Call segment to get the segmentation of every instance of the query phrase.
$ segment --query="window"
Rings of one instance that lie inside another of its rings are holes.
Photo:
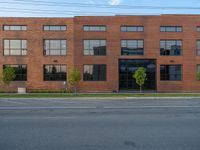
[[[160,40],[160,55],[171,56],[177,56],[182,55],[182,41],[180,40]]]
[[[200,76],[199,78],[200,72],[200,64],[198,64],[197,67],[197,80],[200,81]]]
[[[197,32],[200,32],[200,26],[197,26],[196,30],[197,28]]]
[[[44,68],[44,81],[66,81],[67,76],[66,73],[66,65],[44,65],[43,70]]]
[[[121,32],[143,32],[144,31],[144,27],[142,26],[121,26]]]
[[[44,40],[44,55],[66,55],[67,52],[65,51],[67,51],[66,48],[67,50],[66,45],[66,40]]]
[[[43,28],[44,31],[66,31],[67,29],[68,28],[64,25],[44,25]]]
[[[4,40],[4,55],[26,55],[27,53],[27,40]]]
[[[144,40],[121,40],[121,55],[143,55],[144,53]]]
[[[200,56],[200,40],[197,40],[197,55]]]
[[[91,25],[84,25],[83,28],[84,31],[90,31],[101,32],[105,32],[106,30],[106,26],[102,25],[98,26],[94,25],[95,26]]]
[[[182,65],[161,65],[160,68],[160,80],[165,81],[178,81],[182,80]]]
[[[161,26],[160,28],[160,32],[182,32],[182,26]]]
[[[7,31],[8,30],[19,31],[23,31],[27,30],[27,26],[25,25],[5,25],[2,27],[4,28],[2,29]]]
[[[84,65],[84,76],[83,74],[84,81],[106,81],[106,65]]]
[[[27,65],[3,65],[3,69],[7,68],[5,67],[10,67],[14,68],[15,72],[15,76],[16,75],[13,81],[27,81]]]
[[[95,56],[102,55],[106,55],[106,40],[84,40],[84,55],[97,55]]]

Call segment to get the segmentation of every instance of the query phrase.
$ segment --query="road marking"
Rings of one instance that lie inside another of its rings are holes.
[[[16,120],[21,119],[26,120],[41,119],[72,119],[76,117],[66,116],[52,116],[54,117],[48,116],[50,117],[46,116],[48,117],[44,116],[38,116],[40,117],[36,116],[26,117],[17,116],[15,117],[0,117],[1,119],[12,120],[18,119]]]
[[[80,106],[82,107],[0,107],[0,110],[30,110],[45,109],[94,109],[97,107],[84,107]]]
[[[8,100],[9,99],[4,99],[0,101],[1,102],[9,103],[20,104],[25,104],[25,102],[21,102],[10,99]]]
[[[72,107],[0,107],[0,110],[35,110],[52,109],[137,109],[154,108],[200,108],[200,106],[104,106],[98,107],[100,106],[86,107],[79,106],[76,106]]]

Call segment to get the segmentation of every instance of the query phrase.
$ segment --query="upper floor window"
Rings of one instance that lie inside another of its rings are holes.
[[[97,64],[93,65],[84,65],[84,73],[83,77],[84,81],[106,81],[106,65],[102,65]]]
[[[66,65],[44,65],[43,70],[44,68],[44,75],[43,73],[44,79],[44,81],[66,81],[67,76],[66,73],[67,73],[66,69]]]
[[[160,28],[160,32],[182,32],[182,26],[161,26]]]
[[[143,55],[144,53],[144,40],[121,40],[121,55]]]
[[[197,32],[200,32],[200,26],[197,26],[196,28]]]
[[[197,55],[200,56],[200,40],[197,40]]]
[[[4,55],[26,55],[27,53],[27,40],[4,40]]]
[[[66,55],[67,51],[66,42],[66,40],[44,40],[44,55]]]
[[[64,25],[44,25],[43,28],[44,31],[66,31],[67,29],[68,28]]]
[[[161,65],[160,68],[160,80],[165,81],[178,81],[182,80],[182,65]]]
[[[101,32],[105,32],[106,30],[106,26],[104,25],[99,25],[101,26],[97,25],[84,25],[83,28],[84,31],[90,31]]]
[[[5,69],[7,67],[12,67],[15,71],[15,77],[13,81],[27,81],[27,65],[23,65],[19,64],[21,65],[3,65],[3,69]]]
[[[183,55],[182,54],[182,41],[180,40],[160,40],[160,55],[175,56]]]
[[[25,25],[4,25],[3,28],[3,30],[8,30],[19,31],[23,31],[27,30],[27,26]]]
[[[123,26],[125,25],[121,26],[121,32],[143,32],[144,31],[144,27],[142,26]]]
[[[106,55],[106,40],[84,40],[84,55]]]

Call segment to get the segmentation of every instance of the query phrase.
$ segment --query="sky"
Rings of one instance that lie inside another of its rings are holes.
[[[85,16],[103,16],[124,15],[148,15],[171,14],[200,14],[200,0],[0,0],[0,16],[3,17],[62,17]]]

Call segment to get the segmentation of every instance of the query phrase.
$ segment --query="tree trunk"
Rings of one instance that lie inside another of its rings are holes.
[[[142,92],[142,86],[140,86],[140,95]]]

